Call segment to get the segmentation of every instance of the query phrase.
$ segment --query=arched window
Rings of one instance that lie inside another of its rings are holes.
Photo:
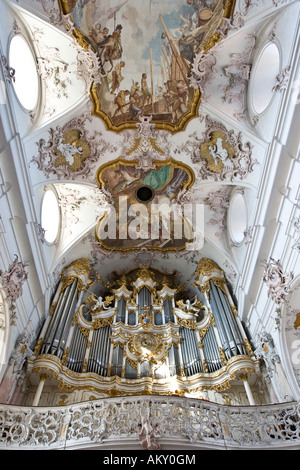
[[[57,197],[55,193],[52,189],[47,189],[44,195],[42,203],[41,219],[41,223],[42,227],[45,231],[45,238],[46,242],[50,244],[54,244],[57,239],[60,225],[60,210]]]
[[[39,78],[36,65],[36,60],[33,54],[31,47],[23,36],[18,34],[11,39],[9,51],[9,65],[15,71],[13,85],[16,95],[20,103],[26,110],[30,111],[36,108],[38,102],[39,92]]]

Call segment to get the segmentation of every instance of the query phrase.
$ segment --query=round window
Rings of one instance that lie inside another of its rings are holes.
[[[273,89],[276,82],[276,76],[279,72],[280,66],[280,57],[278,48],[275,43],[270,43],[263,50],[252,72],[252,103],[255,113],[260,114],[264,112],[272,100],[273,94]]]
[[[56,240],[58,234],[60,223],[60,211],[58,201],[56,195],[54,191],[49,188],[45,193],[43,199],[42,205],[41,220],[41,225],[45,232],[45,239],[49,244],[53,244]]]
[[[241,193],[237,193],[232,199],[229,209],[229,214],[228,212],[229,220],[229,228],[231,237],[234,242],[238,244],[242,242],[245,236],[244,233],[247,228],[247,210],[244,198]]]
[[[37,104],[39,92],[39,79],[36,64],[36,60],[28,43],[23,36],[18,34],[13,37],[10,43],[9,56],[9,65],[15,72],[13,82],[14,89],[21,105],[27,110],[31,110],[35,108]]]

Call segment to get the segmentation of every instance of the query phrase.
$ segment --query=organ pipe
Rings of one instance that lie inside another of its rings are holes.
[[[62,361],[63,366],[78,374],[94,374],[107,380],[117,377],[125,383],[147,380],[167,382],[184,376],[184,384],[209,376],[226,367],[227,362],[238,356],[247,355],[246,336],[229,291],[224,274],[212,260],[203,259],[198,264],[197,277],[194,285],[199,288],[199,295],[190,300],[179,298],[179,290],[174,286],[170,287],[165,279],[156,280],[154,272],[145,268],[134,270],[129,281],[123,276],[119,285],[104,299],[88,289],[92,283],[87,270],[77,269],[75,263],[64,271],[54,297],[49,316],[42,329],[40,337],[41,347],[36,349],[38,355],[55,356]]]

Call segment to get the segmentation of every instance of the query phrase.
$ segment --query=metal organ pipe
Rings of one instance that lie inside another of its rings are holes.
[[[227,321],[225,316],[219,296],[215,286],[211,280],[211,292],[210,301],[217,328],[220,336],[225,354],[228,359],[234,355],[233,350],[235,345],[234,340]]]
[[[80,330],[79,326],[76,324],[74,328],[74,331],[70,347],[70,349],[67,361],[67,367],[76,372],[81,372],[84,360],[87,344],[87,339],[83,335]]]
[[[58,349],[58,343],[61,336],[63,326],[64,326],[68,312],[69,306],[72,300],[72,298],[74,294],[74,289],[76,289],[76,286],[77,280],[75,280],[74,283],[66,288],[68,291],[65,302],[63,308],[63,309],[60,315],[58,324],[55,333],[53,343],[57,345],[53,346],[54,348]]]
[[[123,349],[119,346],[121,345],[117,345],[114,349],[113,347],[112,359],[111,374],[113,376],[121,376],[123,360]]]
[[[57,355],[61,358],[64,352],[69,332],[72,322],[73,317],[75,310],[77,299],[77,288],[76,290],[77,284],[77,280],[73,283],[72,288],[70,292],[70,297],[68,303],[69,304],[66,308],[65,321],[62,326],[58,347],[58,351]]]
[[[76,359],[77,359],[77,371],[80,372],[82,371],[87,343],[87,341],[86,339],[79,330],[78,333],[78,355]]]
[[[145,286],[139,291],[138,296],[138,302],[139,312],[141,315],[142,311],[142,307],[151,305],[151,294],[149,290]]]
[[[186,333],[187,333],[188,345],[189,365],[190,363],[189,367],[191,371],[191,375],[195,374],[196,373],[195,362],[196,355],[193,347],[193,338],[192,336],[194,332],[192,331],[194,330],[187,330]]]
[[[108,363],[110,346],[110,338],[109,340],[110,332],[110,326],[106,326],[105,328],[104,326],[105,344],[104,355],[103,359],[104,367],[104,375],[107,376],[108,367]]]
[[[124,298],[122,296],[121,298],[118,302],[117,307],[117,315],[116,320],[117,322],[121,321],[121,322],[125,323],[126,306],[126,302]]]
[[[242,338],[243,339],[247,341],[247,336],[244,329],[241,321],[238,315],[234,315],[235,320],[239,329],[240,334]],[[234,308],[234,303],[232,299],[227,285],[225,285],[225,289],[227,293],[228,299],[229,303],[230,301],[230,306],[232,305]],[[242,348],[245,354],[247,352],[246,349],[244,341],[243,342],[243,348]]]
[[[164,301],[164,307],[165,323],[172,322],[174,322],[174,318],[172,310],[172,303],[169,298],[166,298]]]
[[[91,345],[89,357],[87,365],[87,372],[96,372],[96,353],[95,355],[96,348],[97,334],[95,329],[93,332],[92,343]]]
[[[182,348],[182,352],[184,368],[187,376],[192,375],[201,372],[202,368],[200,352],[194,330],[192,330],[182,327],[181,332],[183,340],[181,344]]]
[[[213,295],[216,301],[218,308],[218,316],[221,321],[224,328],[226,332],[229,349],[228,353],[232,356],[245,353],[244,345],[236,320],[234,316],[226,294],[224,294],[220,288],[216,286],[211,281]]]
[[[203,339],[203,350],[206,361],[209,371],[210,372],[217,370],[222,367],[222,365],[219,354],[219,350],[212,325],[211,324],[204,338]]]
[[[73,320],[70,326],[69,325],[69,330],[67,333],[67,339],[65,343],[65,351],[69,349],[70,349],[70,347],[74,331],[74,327]],[[75,308],[75,312],[76,312],[80,305],[83,295],[83,291],[81,291]]]
[[[98,356],[99,364],[99,374],[102,376],[106,375],[105,374],[105,348],[106,344],[105,329],[103,328],[99,328],[101,329],[97,330],[98,336],[98,342],[99,352]]]
[[[89,305],[93,305],[96,295],[84,287],[80,270],[67,271],[68,277],[60,283],[51,308],[52,315],[47,318],[40,335],[39,347],[45,333],[40,354],[52,354],[61,357],[63,365],[79,374],[87,372],[96,375],[81,377],[83,383],[88,385],[99,382],[99,391],[103,382],[108,392],[114,387],[122,393],[135,393],[139,393],[146,389],[153,390],[153,393],[198,393],[201,387],[214,388],[219,391],[219,385],[226,385],[233,375],[231,371],[239,370],[247,364],[247,357],[232,360],[230,366],[222,368],[231,357],[245,353],[245,349],[250,347],[226,285],[224,273],[208,260],[198,271],[198,279],[194,285],[199,286],[202,293],[184,306],[179,300],[175,306],[175,296],[181,291],[167,285],[160,274],[155,278],[144,269],[142,274],[134,280],[134,270],[124,278],[117,289],[113,289],[114,299],[114,307],[105,301],[103,309],[89,310]],[[64,382],[67,372],[63,367],[59,373],[59,378]],[[149,310],[149,317],[140,318],[140,314]],[[41,364],[47,364],[48,357],[43,357]],[[72,323],[72,317],[79,307],[78,313]],[[161,290],[156,290],[158,285],[162,286]],[[71,379],[76,381],[76,373]],[[150,308],[143,311],[144,305]],[[201,308],[201,303],[207,306]]]
[[[228,295],[226,295],[221,291],[219,294],[221,298],[229,323],[233,333],[237,349],[237,354],[243,354],[245,353],[245,349],[243,340],[238,324],[237,320],[235,316],[232,311],[232,308],[229,301]],[[219,291],[221,290],[218,287]]]
[[[66,288],[64,291],[59,297],[53,313],[52,313],[48,327],[45,336],[41,350],[41,353],[44,354],[50,353],[50,349],[59,319],[61,308],[62,310],[63,303],[67,294]]]
[[[44,338],[49,327],[50,322],[52,322],[55,315],[55,312],[57,308],[57,302],[59,301],[60,297],[61,290],[63,285],[63,283],[61,280],[56,291],[51,305],[54,306],[54,310],[51,315],[48,316],[43,326],[39,336],[39,341]]]
[[[72,284],[66,287],[63,292],[59,297],[58,303],[53,314],[53,318],[51,320],[49,324],[44,342],[41,353],[46,353],[56,355],[61,357],[64,351],[64,348],[60,348],[60,343],[64,332],[66,337],[69,331],[65,329],[67,323],[68,325],[72,318],[71,317],[73,313],[72,308],[76,299],[76,295],[77,279],[75,278]]]

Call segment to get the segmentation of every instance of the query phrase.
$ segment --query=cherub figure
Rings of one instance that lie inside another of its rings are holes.
[[[160,429],[159,425],[158,425],[154,428],[152,425],[150,418],[147,418],[143,415],[141,421],[141,425],[138,430],[138,434],[139,440],[142,446],[148,450],[157,450],[161,449],[161,445],[155,440],[159,437],[160,437],[158,433]]]
[[[92,300],[94,303],[93,307],[91,309],[93,312],[98,311],[105,310],[110,308],[109,306],[111,303],[113,299],[113,296],[109,296],[104,299],[100,296],[98,297],[94,296]]]

